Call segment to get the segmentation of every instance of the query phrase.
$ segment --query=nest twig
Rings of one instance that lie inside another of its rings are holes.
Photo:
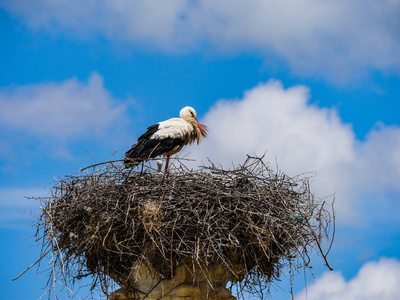
[[[310,191],[308,177],[291,178],[280,172],[275,172],[259,157],[249,157],[243,164],[231,170],[226,170],[212,163],[195,171],[186,169],[182,163],[167,176],[146,168],[139,171],[124,169],[123,165],[113,162],[96,166],[76,175],[66,176],[56,183],[49,198],[42,199],[42,212],[37,222],[37,236],[42,245],[42,253],[51,252],[52,260],[49,283],[62,282],[66,286],[83,277],[92,276],[92,288],[100,285],[106,294],[111,279],[129,290],[129,278],[133,270],[142,264],[152,266],[162,279],[170,279],[180,264],[196,264],[207,275],[207,266],[218,265],[225,268],[229,281],[235,285],[239,297],[245,293],[250,293],[265,296],[271,282],[278,278],[283,270],[289,266],[292,272],[305,267],[311,267],[310,251],[315,250],[322,255],[327,266],[331,269],[322,247],[322,242],[333,240],[331,227],[334,223],[333,209],[322,199],[316,199]]]

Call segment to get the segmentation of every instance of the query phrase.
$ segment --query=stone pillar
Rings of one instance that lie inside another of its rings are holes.
[[[130,281],[131,291],[135,290],[137,292],[129,292],[126,286],[112,293],[109,297],[110,300],[126,300],[141,299],[154,300],[158,299],[163,300],[185,300],[204,300],[208,299],[213,300],[235,300],[236,298],[232,296],[230,291],[226,287],[228,280],[225,270],[219,266],[214,266],[205,271],[210,275],[206,276],[210,278],[212,287],[208,284],[205,275],[197,268],[192,268],[182,264],[176,270],[174,277],[168,280],[161,280],[157,272],[151,267],[142,264],[134,274],[131,274]]]

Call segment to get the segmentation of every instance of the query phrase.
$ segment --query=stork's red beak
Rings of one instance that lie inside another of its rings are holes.
[[[196,123],[201,132],[201,134],[205,137],[207,135],[203,129],[200,123],[198,122],[196,118],[195,119]]]

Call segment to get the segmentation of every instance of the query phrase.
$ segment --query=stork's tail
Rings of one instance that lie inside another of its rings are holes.
[[[136,166],[141,162],[143,161],[141,160],[139,160],[130,158],[124,157],[124,167],[126,168],[130,168]]]
[[[135,152],[136,152],[134,148],[132,148],[126,152],[124,158],[124,164],[125,168],[130,168],[136,166],[141,162],[144,160],[136,157]]]

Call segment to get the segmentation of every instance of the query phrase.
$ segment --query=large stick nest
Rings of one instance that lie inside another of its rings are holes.
[[[291,178],[280,172],[274,171],[259,157],[248,157],[244,164],[229,171],[211,164],[196,171],[186,169],[182,164],[172,170],[169,175],[160,174],[150,168],[139,170],[124,169],[120,164],[110,163],[90,168],[75,175],[62,178],[54,186],[50,197],[42,200],[42,213],[38,220],[38,237],[42,244],[43,254],[52,252],[51,278],[56,278],[54,272],[61,276],[67,284],[86,276],[93,279],[93,285],[108,286],[110,278],[129,289],[128,276],[142,264],[151,265],[163,279],[171,278],[177,266],[190,262],[199,266],[203,270],[212,265],[219,265],[225,268],[230,282],[235,283],[240,296],[241,292],[262,293],[268,288],[268,284],[278,278],[282,270],[289,266],[291,271],[310,266],[309,252],[314,249],[321,254],[330,268],[320,244],[332,238],[331,227],[334,223],[332,208],[322,199],[316,199],[310,191],[308,178],[304,176]]]

